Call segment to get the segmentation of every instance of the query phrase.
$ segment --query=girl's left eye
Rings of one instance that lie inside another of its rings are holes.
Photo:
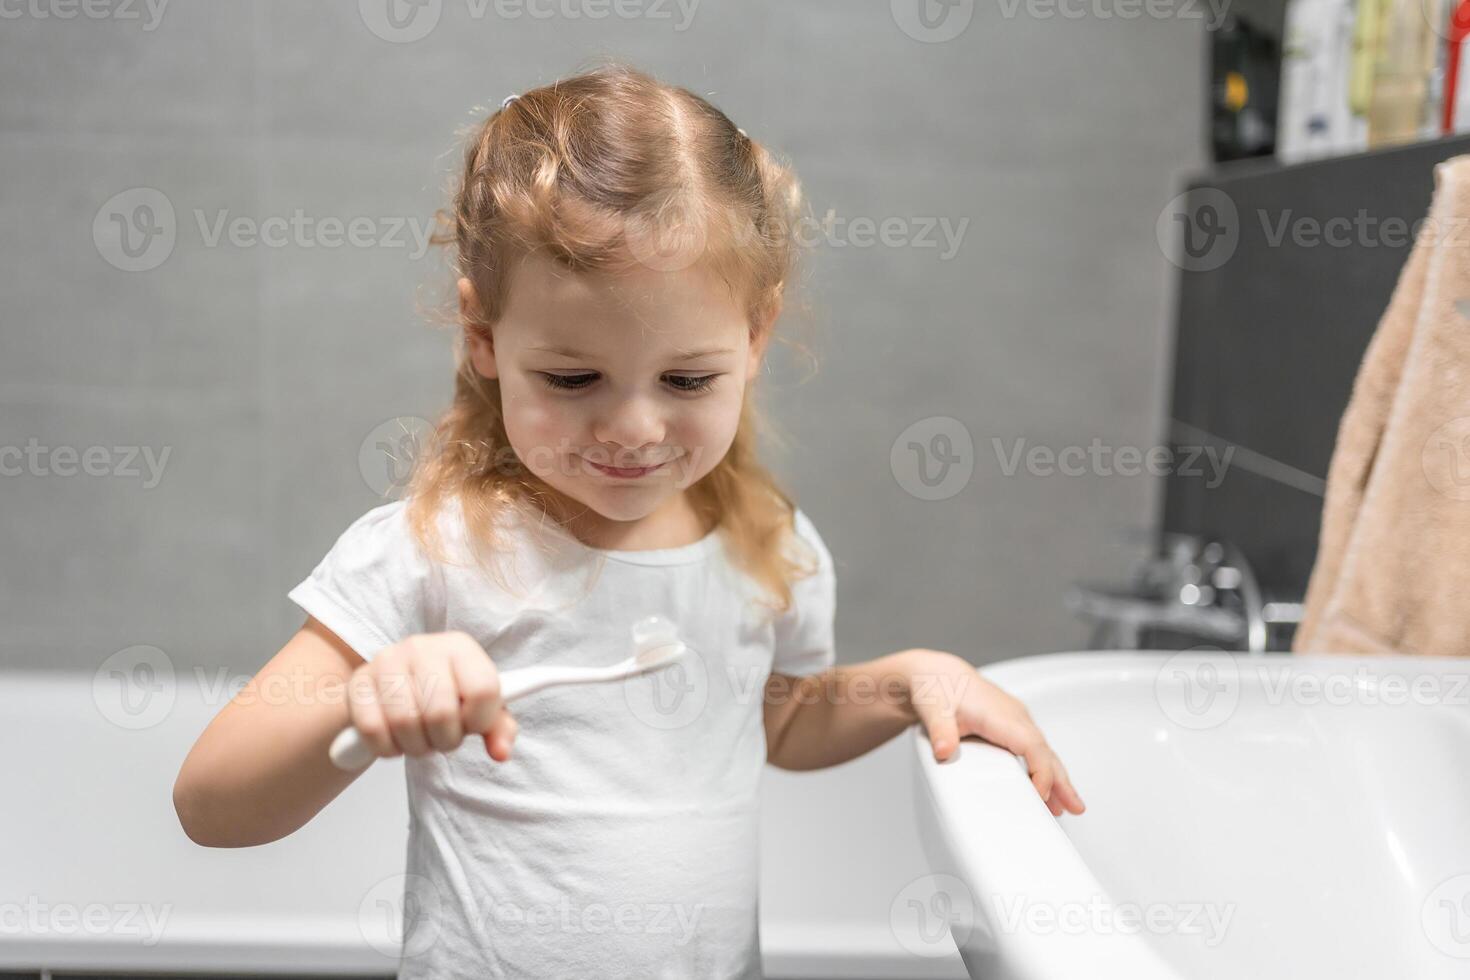
[[[597,374],[559,375],[539,371],[548,387],[559,389],[579,389],[587,387],[597,378]],[[666,380],[672,383],[669,386],[680,392],[697,392],[710,389],[718,375],[712,374],[704,376],[690,376],[672,375],[666,376]]]

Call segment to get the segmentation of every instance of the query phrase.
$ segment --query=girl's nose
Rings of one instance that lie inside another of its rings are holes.
[[[659,410],[649,399],[636,397],[623,401],[614,406],[610,414],[604,416],[593,434],[600,444],[619,457],[607,461],[609,465],[634,465],[644,461],[639,458],[646,446],[657,446],[664,439],[664,424]]]

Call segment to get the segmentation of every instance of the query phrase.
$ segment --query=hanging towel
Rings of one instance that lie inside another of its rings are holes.
[[[1293,652],[1376,653],[1470,656],[1470,154],[1436,164],[1432,204],[1361,364],[1339,431],[1327,478],[1319,545]]]

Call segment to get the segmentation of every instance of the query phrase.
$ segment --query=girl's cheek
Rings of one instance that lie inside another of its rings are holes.
[[[567,422],[573,415],[563,406],[559,406],[545,394],[528,390],[518,391],[518,397],[513,405],[506,405],[507,416],[514,414],[517,426],[524,431],[531,433],[547,434],[567,427]]]

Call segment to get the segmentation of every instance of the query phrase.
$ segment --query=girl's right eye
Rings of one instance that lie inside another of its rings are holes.
[[[548,387],[560,389],[573,389],[585,387],[596,378],[596,374],[564,375],[557,375],[544,372],[538,372],[543,378]]]

